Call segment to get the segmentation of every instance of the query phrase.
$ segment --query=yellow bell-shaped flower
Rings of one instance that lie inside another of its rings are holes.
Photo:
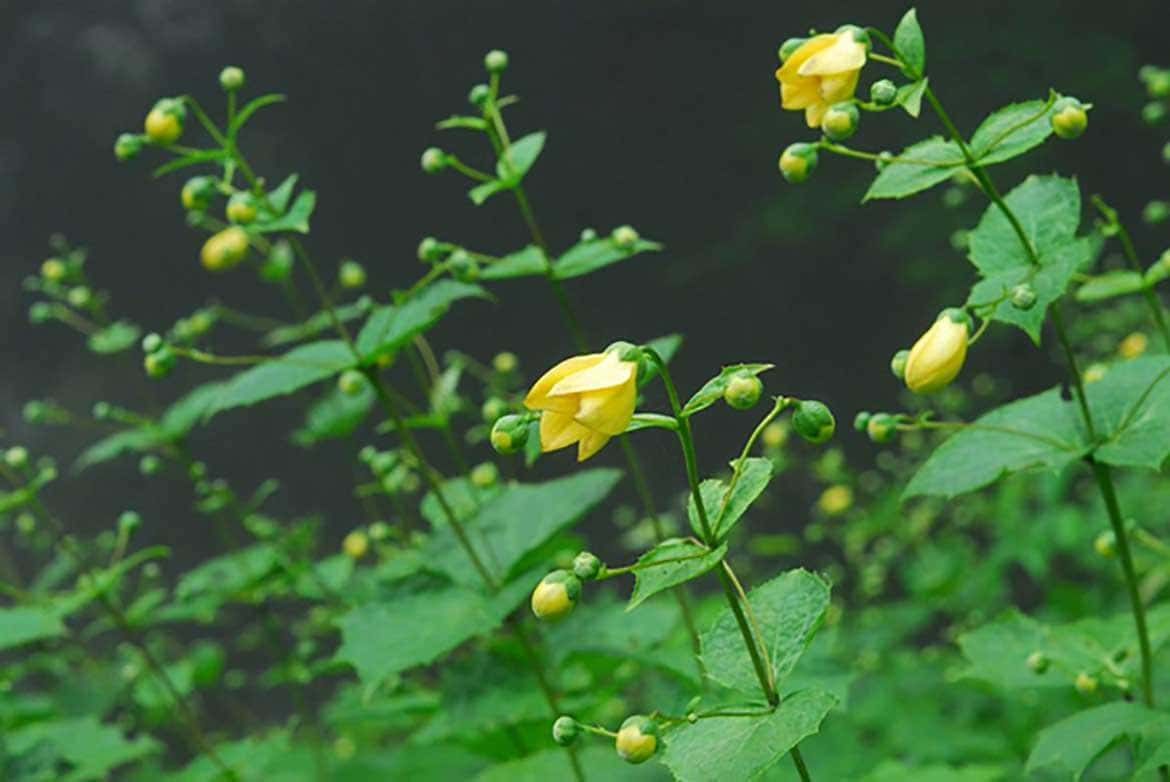
[[[541,450],[546,453],[578,443],[578,461],[584,461],[598,452],[612,437],[623,433],[631,420],[636,402],[637,363],[621,359],[617,351],[571,357],[558,364],[544,374],[532,387],[524,401],[528,409],[541,412],[540,427]]]
[[[831,105],[852,99],[858,83],[860,70],[866,62],[867,50],[864,42],[859,40],[853,28],[845,28],[835,33],[817,35],[807,40],[792,52],[776,72],[776,77],[780,84],[783,109],[804,110],[807,125],[811,128],[819,127],[824,115]]]
[[[942,312],[931,328],[924,333],[912,347],[905,364],[904,381],[912,393],[929,394],[943,389],[955,379],[964,365],[969,341],[969,317],[962,309],[952,308]]]

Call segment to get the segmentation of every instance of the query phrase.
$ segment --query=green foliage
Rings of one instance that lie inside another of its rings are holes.
[[[957,143],[936,136],[909,146],[891,161],[882,165],[880,170],[864,197],[864,201],[876,199],[900,199],[930,188],[949,179],[957,173],[965,161]]]
[[[700,543],[683,539],[669,539],[659,544],[638,559],[635,575],[635,585],[626,610],[632,610],[653,595],[701,576],[720,564],[727,552],[727,544],[723,543],[715,549],[709,549]]]

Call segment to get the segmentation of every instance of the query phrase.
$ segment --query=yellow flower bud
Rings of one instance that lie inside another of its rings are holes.
[[[788,429],[782,424],[778,422],[773,422],[766,427],[761,434],[761,439],[765,447],[770,448],[780,448],[786,443],[788,435]]]
[[[866,47],[864,42],[858,40],[853,29],[843,29],[837,33],[817,35],[805,41],[788,56],[775,74],[781,89],[782,108],[793,110],[804,110],[808,128],[817,128],[831,105],[852,99],[857,86],[860,72],[866,61]]]
[[[1099,363],[1095,363],[1088,366],[1083,373],[1083,382],[1087,384],[1097,382],[1104,378],[1108,370],[1106,365]]]
[[[572,573],[566,570],[556,570],[545,576],[533,591],[531,598],[531,609],[536,617],[545,621],[557,621],[568,615],[574,607],[579,596],[581,585],[579,579]]]
[[[145,118],[144,127],[146,137],[152,142],[157,144],[168,145],[175,143],[182,135],[186,110],[181,101],[167,98],[158,101]]]
[[[1099,683],[1097,678],[1085,672],[1080,672],[1077,676],[1074,683],[1076,690],[1083,695],[1089,695],[1095,693],[1098,688]]]
[[[1100,533],[1094,540],[1094,548],[1098,555],[1104,558],[1113,558],[1116,554],[1116,536],[1111,530],[1107,530]]]
[[[928,331],[912,347],[905,366],[904,379],[908,388],[915,393],[926,394],[937,392],[951,383],[962,369],[966,356],[969,338],[969,318],[963,310],[953,308],[944,311]]]
[[[248,193],[234,193],[229,200],[226,209],[226,217],[230,222],[241,225],[252,223],[259,214],[255,197]]]
[[[1133,332],[1123,339],[1118,348],[1118,353],[1120,357],[1127,360],[1136,358],[1144,354],[1148,346],[1148,338],[1143,332]]]
[[[533,385],[523,403],[531,410],[541,411],[540,426],[541,449],[544,453],[576,444],[578,448],[578,461],[584,461],[598,452],[611,438],[624,432],[634,413],[637,390],[637,362],[622,359],[617,351],[572,357],[561,362],[548,371]]]
[[[519,361],[517,357],[514,353],[507,351],[499,352],[493,359],[492,364],[494,370],[501,374],[509,374],[513,372],[517,369]]]
[[[781,174],[789,183],[798,184],[806,180],[816,168],[818,162],[817,145],[799,142],[791,144],[783,151],[778,164]]]
[[[342,545],[344,554],[354,560],[359,560],[367,554],[369,549],[369,539],[366,533],[360,530],[356,530],[349,533],[344,539]]]
[[[41,267],[41,274],[45,280],[52,282],[60,282],[66,277],[68,270],[66,264],[58,258],[51,258],[44,261]]]
[[[853,491],[848,485],[835,485],[827,488],[818,499],[818,508],[827,515],[834,516],[843,513],[853,505]]]
[[[212,235],[202,247],[201,258],[204,267],[210,271],[223,271],[228,270],[239,264],[247,255],[249,243],[248,235],[241,227],[233,226]]]
[[[618,732],[615,742],[616,751],[623,760],[632,764],[642,763],[651,758],[656,752],[658,730],[656,724],[647,717],[640,715],[635,715],[626,719],[622,724]]]
[[[1057,136],[1064,139],[1075,139],[1083,134],[1087,126],[1087,119],[1086,107],[1074,98],[1066,97],[1061,99],[1055,104],[1051,120],[1051,127]]]

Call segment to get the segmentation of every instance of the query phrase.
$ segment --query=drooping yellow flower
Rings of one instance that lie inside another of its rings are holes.
[[[783,109],[804,110],[807,127],[817,128],[830,105],[852,99],[858,83],[860,70],[866,62],[866,45],[858,40],[854,30],[847,28],[835,33],[817,35],[807,40],[790,55],[776,72],[776,77],[780,84]]]
[[[572,357],[558,364],[544,374],[532,387],[524,401],[528,409],[541,412],[540,427],[541,450],[546,453],[578,443],[578,461],[584,461],[599,451],[611,437],[624,432],[632,417],[636,402],[636,384],[637,366],[635,362],[622,360],[616,351]]]
[[[943,389],[955,379],[964,365],[969,341],[969,318],[962,309],[953,308],[944,311],[930,328],[918,340],[911,349],[905,365],[904,380],[910,391],[920,394],[929,394]]]

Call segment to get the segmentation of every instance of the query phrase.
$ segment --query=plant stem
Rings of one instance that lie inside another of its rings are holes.
[[[1111,207],[1099,196],[1093,196],[1092,201],[1111,226],[1116,229],[1118,238],[1122,245],[1124,255],[1131,269],[1138,274],[1145,274],[1143,270],[1130,234],[1120,219],[1116,210]],[[1170,350],[1170,328],[1167,324],[1159,296],[1152,286],[1144,284],[1142,288],[1142,292],[1167,349]]]

